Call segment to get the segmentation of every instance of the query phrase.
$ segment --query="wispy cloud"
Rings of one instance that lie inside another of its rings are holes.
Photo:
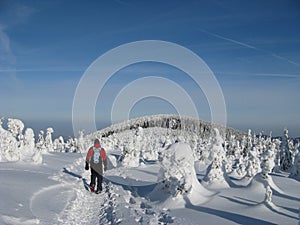
[[[14,9],[16,17],[20,19],[20,21],[28,20],[31,16],[31,15],[37,11],[37,10],[33,8],[26,5],[20,4],[16,4],[14,7]]]
[[[207,30],[200,28],[198,28],[200,31],[204,33],[214,37],[220,39],[230,42],[234,44],[239,45],[246,48],[251,49],[262,52],[278,59],[286,62],[295,66],[300,67],[300,63],[294,61],[290,59],[279,55],[273,52],[260,48],[254,46],[246,43],[244,42],[238,41],[221,35],[207,31]]]
[[[8,64],[8,66],[10,66],[16,62],[16,58],[11,49],[10,43],[10,39],[6,32],[5,31],[5,26],[2,24],[0,24],[0,66],[2,66],[6,64]]]
[[[27,68],[21,69],[11,68],[7,68],[1,69],[0,67],[0,73],[7,73],[11,72],[15,73],[26,72],[83,72],[87,69],[83,67],[53,67],[49,68],[45,67],[46,68]]]
[[[0,28],[0,69],[10,69],[15,67],[16,61],[16,56],[13,51],[11,47],[11,41],[9,36],[7,32],[8,28],[9,28],[18,24],[26,22],[36,10],[31,7],[24,5],[26,4],[21,4],[17,2],[11,2],[11,4],[9,4],[5,5],[2,9],[3,16],[1,17]]]

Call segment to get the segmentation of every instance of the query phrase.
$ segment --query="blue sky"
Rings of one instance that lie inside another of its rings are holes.
[[[100,56],[111,49],[129,42],[144,40],[162,40],[176,43],[189,49],[201,57],[214,73],[222,89],[226,101],[228,125],[243,130],[250,128],[256,132],[263,131],[268,134],[271,130],[276,135],[280,135],[285,127],[289,128],[291,136],[300,136],[300,106],[299,102],[300,92],[300,1],[281,0],[227,1],[132,1],[128,0],[110,1],[17,1],[5,0],[0,2],[0,116],[18,118],[25,121],[27,125],[42,129],[52,124],[60,132],[70,132],[73,98],[78,83],[87,67]],[[123,69],[113,76],[106,85],[97,103],[96,118],[103,125],[109,123],[112,103],[118,92],[128,83],[145,76],[161,76],[176,82],[192,96],[202,119],[210,120],[209,107],[204,95],[190,78],[182,72],[170,66],[157,63],[140,63]],[[177,113],[170,103],[158,98],[146,98],[136,104],[130,113],[131,117],[160,113]]]

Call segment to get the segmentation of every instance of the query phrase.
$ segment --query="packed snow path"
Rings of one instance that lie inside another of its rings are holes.
[[[66,207],[58,217],[58,224],[117,224],[118,222],[114,217],[115,198],[116,194],[115,195],[114,190],[115,186],[103,181],[103,190],[101,194],[97,194],[89,192],[86,189],[84,183],[89,183],[90,171],[83,171],[84,159],[80,158],[75,161],[74,165],[64,168],[63,172],[61,172],[53,177],[54,178],[65,184],[67,188],[72,183],[72,189],[75,193],[76,198],[69,202]]]
[[[63,169],[64,170],[51,178],[61,182],[65,187],[75,191],[75,196],[67,205],[58,217],[57,224],[167,224],[174,221],[168,214],[168,210],[160,210],[150,205],[150,203],[145,198],[141,197],[134,193],[134,190],[126,190],[124,186],[116,184],[114,184],[106,179],[104,179],[102,193],[98,194],[92,193],[87,191],[84,183],[89,183],[90,171],[83,171],[84,159],[80,158],[75,161],[75,163]]]

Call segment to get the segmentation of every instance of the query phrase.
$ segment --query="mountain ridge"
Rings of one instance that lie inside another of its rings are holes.
[[[213,131],[214,128],[218,128],[221,135],[227,139],[234,135],[237,137],[243,137],[247,133],[230,127],[226,127],[199,119],[186,116],[181,116],[173,114],[158,114],[156,115],[151,115],[135,118],[111,125],[111,126],[104,128],[95,132],[97,136],[103,137],[107,137],[115,133],[124,132],[122,131],[137,129],[138,127],[147,128],[157,127],[175,130],[179,130],[198,134],[201,138],[208,139]]]

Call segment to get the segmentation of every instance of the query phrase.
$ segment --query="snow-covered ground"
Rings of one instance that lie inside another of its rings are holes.
[[[160,168],[158,164],[149,163],[136,168],[119,167],[110,169],[105,175],[104,188],[105,192],[99,195],[90,193],[85,189],[84,182],[89,182],[89,172],[84,170],[84,156],[77,153],[52,153],[44,155],[43,165],[7,162],[0,164],[1,176],[0,192],[1,196],[0,212],[0,224],[298,224],[298,216],[300,203],[299,181],[287,177],[284,173],[270,175],[280,192],[273,193],[272,204],[265,203],[265,192],[263,184],[258,180],[253,181],[249,184],[244,180],[232,179],[236,187],[222,189],[210,191],[211,195],[199,192],[200,199],[206,194],[205,201],[195,205],[187,199],[175,197],[168,199],[166,195],[156,192],[155,187]],[[198,178],[201,179],[206,171],[198,171]],[[153,190],[157,196],[153,197]],[[114,154],[108,157],[113,158]]]
[[[216,128],[210,140],[201,139],[189,131],[185,132],[159,127],[144,128],[140,127],[121,131],[102,138],[99,132],[80,138],[81,149],[86,149],[81,153],[46,152],[38,149],[30,149],[28,144],[22,145],[22,138],[14,139],[8,131],[2,130],[2,146],[6,147],[0,165],[0,224],[141,224],[299,224],[300,199],[299,162],[298,146],[289,141],[289,147],[269,138],[257,138],[250,133],[240,142],[234,139],[225,141]],[[108,169],[105,173],[102,193],[98,195],[88,192],[85,185],[90,182],[90,172],[84,170],[86,150],[96,136],[108,153]],[[277,155],[295,146],[290,157],[283,157],[279,162]],[[282,171],[280,162],[285,162],[284,166],[290,165],[290,171]],[[20,146],[15,152],[6,140],[15,140],[13,147]],[[7,161],[14,155],[17,161]],[[39,155],[39,160],[34,160],[33,155]]]

